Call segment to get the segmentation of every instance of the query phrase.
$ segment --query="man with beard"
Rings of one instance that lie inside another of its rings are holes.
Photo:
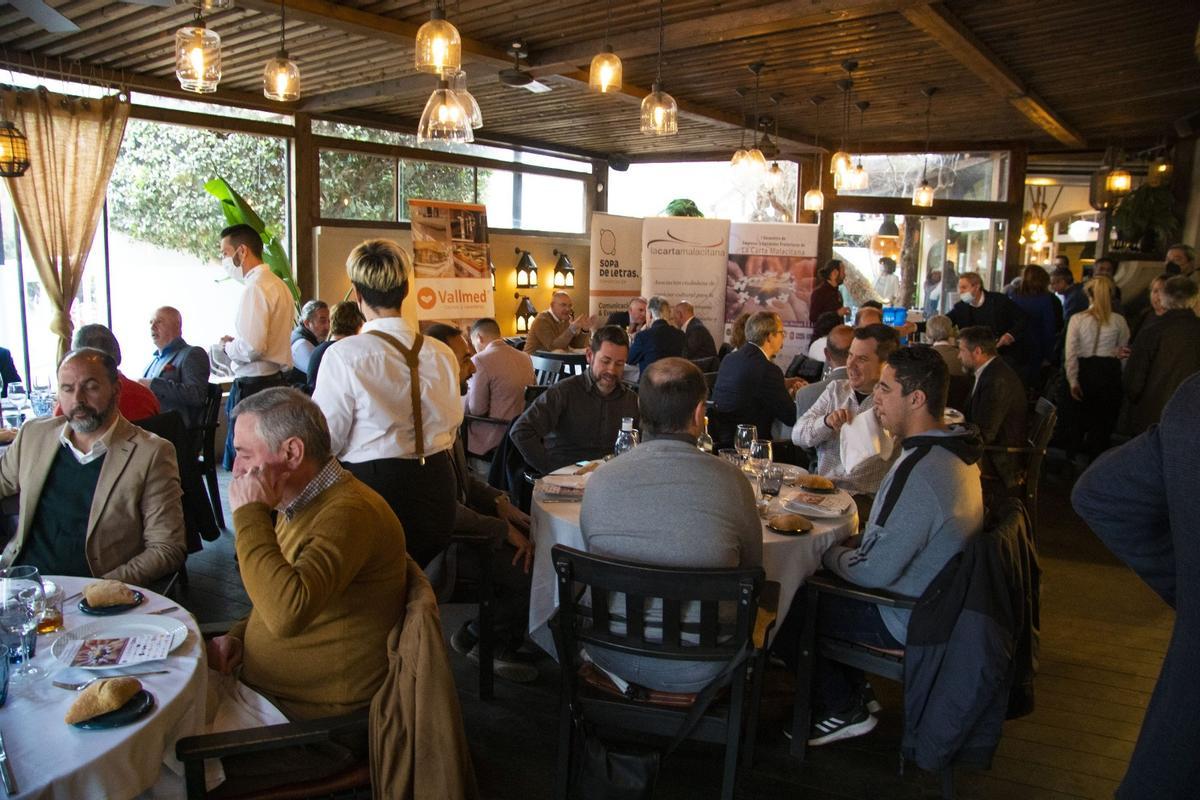
[[[629,352],[629,340],[624,331],[615,326],[604,326],[594,333],[586,356],[588,368],[584,373],[558,382],[546,390],[513,425],[509,436],[529,465],[543,474],[578,461],[600,458],[612,452],[623,417],[632,417],[636,421],[639,417],[637,395],[622,384],[623,369]]]
[[[843,302],[839,287],[843,284],[845,277],[845,271],[843,263],[837,259],[833,259],[828,262],[817,272],[821,281],[812,291],[810,299],[810,322],[815,324],[822,314],[831,311],[844,318],[850,311]]]
[[[27,564],[38,567],[41,573],[113,579],[144,586],[180,568],[186,552],[179,474],[173,445],[129,423],[117,410],[121,391],[115,359],[99,349],[81,348],[68,353],[58,370],[58,397],[64,416],[28,421],[0,460],[0,497],[20,493],[19,529],[0,556],[0,566]]]

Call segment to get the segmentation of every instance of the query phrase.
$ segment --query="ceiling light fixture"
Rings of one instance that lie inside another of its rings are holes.
[[[814,173],[814,179],[816,183],[813,188],[807,191],[803,198],[803,207],[805,211],[820,212],[824,207],[824,195],[820,188],[820,184],[823,167],[823,151],[819,148],[820,126],[820,110],[825,98],[818,96],[812,96],[809,101],[816,109],[816,115],[814,145],[817,149],[818,159],[817,167]]]
[[[441,75],[461,69],[461,37],[455,26],[446,20],[442,0],[435,0],[430,20],[422,25],[418,31],[415,42],[415,68],[420,71]]]
[[[931,110],[932,98],[938,87],[928,86],[921,91],[927,101],[926,105],[925,120],[926,124],[925,151],[923,155],[923,165],[921,182],[915,189],[912,202],[915,207],[928,208],[933,206],[935,190],[929,183],[927,179],[927,165],[931,139]]]
[[[849,183],[845,188],[856,191],[861,191],[867,189],[869,185],[869,176],[863,165],[862,158],[863,123],[865,112],[870,105],[868,101],[860,101],[854,103],[860,112],[860,127],[859,131],[857,164],[849,175]]]
[[[743,124],[740,128],[740,140],[739,147],[730,160],[730,165],[734,171],[735,179],[742,168],[742,163],[745,159],[747,152],[744,146],[745,140],[746,126]],[[747,90],[740,87],[734,90],[741,100],[740,112],[744,124],[746,115],[745,102]]]
[[[850,108],[850,93],[854,84],[852,75],[858,66],[858,62],[850,58],[842,63],[842,68],[848,76],[835,84],[842,93],[842,110],[843,122],[840,149],[831,156],[831,170],[835,190],[842,189],[853,169],[852,157],[847,151],[847,143]]]
[[[678,131],[678,107],[673,97],[661,90],[661,71],[663,51],[664,26],[663,11],[663,0],[659,0],[659,28],[656,76],[651,93],[644,98],[641,104],[641,113],[640,130],[642,134],[660,136],[675,135]]]
[[[459,143],[467,143],[475,141],[471,125],[471,114],[463,105],[455,92],[451,89],[447,80],[442,78],[426,103],[418,126],[417,140],[420,145],[428,141],[443,141]]]
[[[277,56],[266,63],[263,78],[264,95],[269,99],[284,102],[291,102],[300,99],[300,72],[297,64],[289,59],[285,45],[285,0],[280,0],[280,48]]]
[[[214,93],[221,78],[221,40],[218,34],[206,28],[201,13],[197,10],[193,25],[181,27],[177,30],[175,40],[176,75],[183,90],[199,93]]]
[[[605,43],[602,51],[592,58],[589,74],[589,88],[600,93],[617,92],[622,88],[623,68],[620,58],[615,54],[609,38],[611,26],[611,14],[612,0],[608,0],[605,34]]]
[[[484,126],[480,106],[468,89],[465,71],[459,69],[454,72],[450,82],[451,87],[464,109],[468,114],[471,128],[476,130]]]

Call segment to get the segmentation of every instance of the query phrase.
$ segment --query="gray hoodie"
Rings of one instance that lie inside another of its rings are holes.
[[[900,456],[881,483],[867,527],[857,547],[834,546],[823,556],[823,564],[846,580],[867,588],[879,588],[905,596],[919,597],[945,564],[964,548],[967,539],[982,530],[984,512],[979,468],[976,464],[982,454],[982,444],[975,426],[955,426],[904,439]],[[910,611],[880,606],[880,613],[890,633],[902,644],[905,640]]]

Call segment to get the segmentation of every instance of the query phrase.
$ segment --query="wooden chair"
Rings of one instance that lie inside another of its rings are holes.
[[[1054,432],[1057,420],[1057,408],[1048,398],[1040,397],[1036,403],[1027,446],[1011,447],[996,445],[984,446],[986,452],[1001,452],[1016,455],[1024,458],[1025,462],[1018,484],[1009,493],[1022,500],[1030,516],[1032,538],[1036,539],[1038,516],[1038,495],[1041,472],[1050,439]]]
[[[217,460],[215,456],[215,437],[218,426],[224,390],[220,384],[210,383],[207,388],[207,394],[201,424],[190,429],[195,439],[195,452],[201,468],[201,473],[206,481],[209,499],[217,524],[221,529],[226,527],[222,509],[217,473]]]
[[[598,690],[580,676],[580,646],[646,657],[727,665],[750,645],[755,655],[733,671],[728,699],[710,705],[687,738],[725,745],[722,799],[732,798],[739,755],[744,747],[745,762],[752,760],[761,682],[751,677],[762,674],[765,641],[774,622],[779,586],[766,593],[762,568],[667,568],[596,556],[556,544],[552,549],[560,606],[551,622],[562,675],[556,797],[567,798],[577,719],[605,728],[639,732],[643,735],[673,737],[689,713],[687,705],[662,705]],[[647,623],[647,600],[661,600],[662,622]],[[720,622],[720,604],[737,608],[734,624]],[[624,610],[620,613],[609,610],[609,598],[624,594]],[[686,619],[690,610],[699,606],[699,623]],[[590,592],[591,607],[579,603],[585,589]],[[698,642],[685,642],[684,634],[698,632]],[[646,636],[651,623],[662,637]],[[747,685],[753,688],[747,709]],[[761,594],[765,613],[759,616]],[[686,702],[687,694],[671,697]],[[615,630],[614,622],[623,625],[624,631]],[[742,745],[743,721],[747,739]]]

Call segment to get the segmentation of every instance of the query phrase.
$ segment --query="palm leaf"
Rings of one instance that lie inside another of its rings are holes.
[[[218,199],[228,225],[248,224],[258,232],[263,240],[263,260],[275,275],[283,281],[291,293],[298,312],[300,300],[300,291],[294,281],[289,260],[282,242],[281,233],[267,226],[241,195],[234,190],[224,178],[215,178],[205,184],[205,190]]]

